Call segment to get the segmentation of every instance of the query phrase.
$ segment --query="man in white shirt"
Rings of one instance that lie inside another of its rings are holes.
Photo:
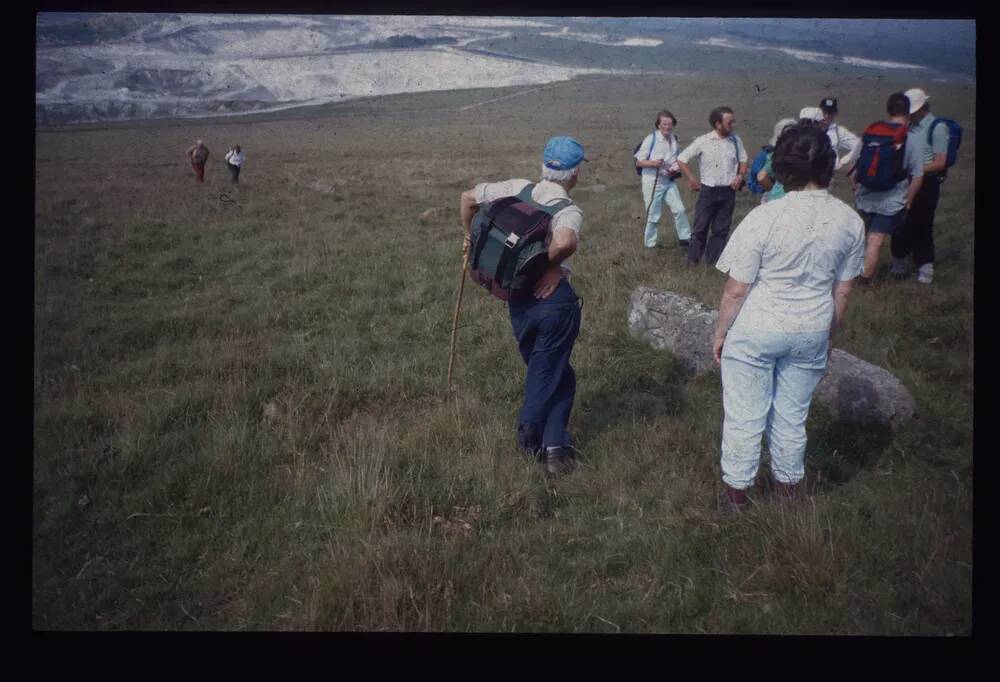
[[[821,122],[825,127],[836,157],[834,168],[835,173],[843,168],[850,168],[859,155],[861,148],[861,139],[835,121],[838,113],[838,100],[834,97],[826,97],[820,103],[819,108],[822,114]]]
[[[657,225],[661,216],[662,206],[666,203],[672,214],[679,243],[682,248],[688,247],[691,229],[682,199],[671,172],[677,168],[676,161],[680,149],[677,136],[672,132],[677,120],[670,111],[664,110],[657,114],[656,129],[644,139],[635,154],[636,166],[641,169],[642,188],[644,204],[647,208],[644,244],[646,248],[658,247],[658,234]]]
[[[579,300],[569,281],[570,270],[565,264],[576,250],[583,221],[583,211],[573,202],[553,214],[547,239],[549,266],[531,292],[509,298],[509,312],[514,335],[527,368],[523,403],[518,415],[517,441],[521,448],[538,459],[550,474],[570,473],[575,467],[575,455],[567,428],[576,390],[575,372],[568,362],[580,329],[581,315]],[[577,183],[580,166],[585,159],[582,145],[572,137],[558,136],[550,139],[543,152],[541,179],[531,190],[531,201],[548,206],[569,200],[568,193]],[[471,225],[479,205],[518,194],[533,183],[525,178],[493,183],[481,183],[461,195],[460,212],[466,251],[471,245]]]
[[[704,255],[707,264],[714,265],[725,247],[731,224],[736,192],[742,187],[747,171],[747,153],[741,141],[733,132],[735,120],[732,108],[721,106],[712,110],[709,116],[713,131],[697,137],[678,157],[678,166],[690,184],[692,191],[700,192],[695,208],[695,218],[688,249],[687,260],[689,265],[696,265]],[[688,165],[694,157],[699,157],[699,179],[695,178]]]

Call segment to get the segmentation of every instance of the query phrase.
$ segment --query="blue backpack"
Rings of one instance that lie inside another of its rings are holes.
[[[750,168],[747,180],[747,184],[748,188],[752,194],[762,194],[767,191],[757,180],[757,176],[760,170],[762,170],[767,161],[768,155],[774,151],[772,145],[764,145],[754,158]]]
[[[932,136],[935,128],[940,122],[947,125],[949,137],[948,144],[946,168],[953,166],[957,159],[957,153],[961,144],[963,129],[958,123],[953,120],[945,118],[937,118],[932,123],[928,131],[927,143],[929,147],[932,143]]]
[[[904,164],[907,130],[907,126],[902,124],[880,121],[868,126],[863,133],[861,151],[854,169],[856,181],[870,190],[879,191],[889,190],[908,176]]]

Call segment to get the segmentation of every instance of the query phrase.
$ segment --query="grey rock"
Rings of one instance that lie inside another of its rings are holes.
[[[673,292],[639,286],[632,294],[629,312],[629,330],[633,337],[646,342],[656,349],[671,351],[689,371],[697,373],[709,371],[715,368],[711,350],[717,311],[694,300]],[[897,428],[911,419],[914,412],[914,400],[900,380],[886,370],[839,349],[834,348],[826,375],[814,392],[814,400],[830,411],[836,419],[855,422],[873,421]]]

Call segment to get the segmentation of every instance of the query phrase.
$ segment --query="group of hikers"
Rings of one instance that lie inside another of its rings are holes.
[[[681,149],[673,130],[678,121],[667,109],[658,113],[654,129],[633,152],[647,211],[643,240],[647,249],[659,246],[657,227],[663,204],[669,209],[689,266],[704,262],[727,274],[712,346],[713,359],[721,367],[724,415],[721,448],[724,511],[738,512],[746,506],[758,472],[764,433],[771,456],[771,490],[781,498],[799,498],[804,475],[805,423],[813,393],[825,373],[835,336],[845,315],[853,283],[871,284],[885,235],[891,236],[892,275],[905,277],[908,257],[913,258],[921,285],[933,283],[933,222],[941,185],[954,161],[962,131],[958,123],[931,115],[928,95],[917,87],[888,97],[887,119],[868,126],[860,138],[836,123],[839,101],[831,96],[776,124],[773,135],[751,164],[735,128],[734,110],[721,105],[707,117],[712,129]],[[577,466],[577,452],[567,428],[576,390],[576,376],[569,360],[580,329],[582,303],[570,283],[569,261],[579,246],[584,211],[569,198],[586,160],[583,146],[570,136],[550,138],[542,153],[540,182],[521,179],[481,183],[461,194],[460,214],[464,232],[463,251],[473,279],[508,303],[512,329],[526,367],[524,397],[517,417],[516,440],[551,475],[571,473]],[[735,197],[745,184],[762,197],[760,202],[729,236]],[[855,192],[853,208],[828,192],[836,172],[844,168]],[[697,194],[693,227],[688,221],[677,183],[682,175]],[[699,159],[697,178],[688,164]]]
[[[198,139],[195,144],[189,147],[186,151],[195,173],[196,182],[204,182],[205,167],[210,154],[209,150],[202,140]],[[227,152],[224,158],[230,174],[232,184],[238,184],[240,171],[245,160],[245,156],[239,144],[234,144]]]

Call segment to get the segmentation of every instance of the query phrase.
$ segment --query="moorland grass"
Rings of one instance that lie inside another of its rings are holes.
[[[39,130],[36,157],[32,614],[35,629],[502,631],[863,634],[969,634],[971,630],[974,89],[941,85],[934,106],[965,124],[967,140],[942,194],[937,223],[938,264],[934,287],[890,280],[855,295],[838,346],[895,373],[915,396],[918,417],[898,433],[834,421],[818,406],[810,414],[807,463],[814,494],[798,505],[778,505],[762,492],[751,511],[734,519],[718,515],[721,391],[718,372],[692,377],[675,358],[632,339],[626,330],[629,295],[640,284],[671,289],[716,307],[724,277],[714,270],[686,269],[665,216],[668,248],[650,254],[641,248],[643,201],[627,156],[653,113],[669,103],[685,142],[707,129],[706,112],[721,101],[735,106],[748,149],[767,138],[774,120],[824,95],[822,74],[812,83],[773,84],[768,99],[750,98],[739,79],[665,81],[662,93],[630,79],[576,82],[548,90],[546,107],[525,97],[457,111],[516,89],[381,98],[282,116]],[[574,286],[584,300],[582,331],[573,355],[580,385],[571,426],[583,455],[580,473],[552,483],[518,453],[511,435],[524,376],[503,305],[470,283],[463,300],[453,394],[444,391],[450,329],[460,264],[458,194],[477,181],[537,176],[539,149],[549,135],[569,132],[584,141],[590,158],[574,196],[587,214],[581,248],[574,258]],[[845,78],[838,82],[845,124],[857,132],[880,115],[884,98]],[[213,150],[205,185],[196,185],[182,150],[198,136]],[[239,187],[231,187],[219,155],[237,141],[249,156]],[[733,225],[755,205],[742,193]],[[833,193],[850,198],[842,177]],[[689,213],[696,197],[681,188]]]

